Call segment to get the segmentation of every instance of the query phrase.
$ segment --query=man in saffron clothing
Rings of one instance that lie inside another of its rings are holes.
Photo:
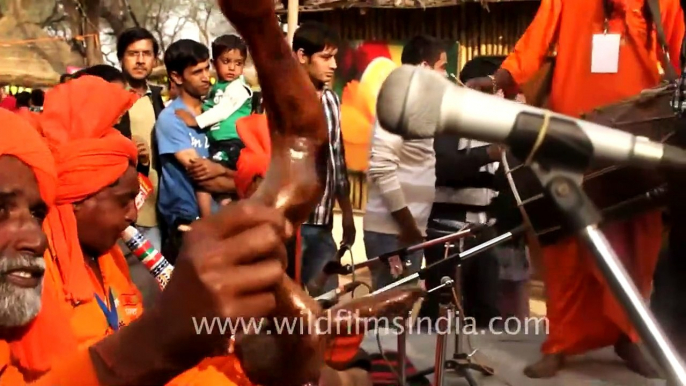
[[[214,217],[196,223],[187,238],[194,243],[184,247],[172,279],[155,307],[129,326],[87,349],[76,350],[62,334],[69,326],[69,320],[63,317],[60,300],[61,294],[41,287],[45,264],[42,258],[48,243],[40,227],[54,202],[57,188],[54,161],[46,145],[32,126],[10,111],[0,111],[0,138],[0,225],[0,296],[3,306],[0,310],[0,385],[17,386],[26,384],[25,376],[17,366],[15,347],[27,331],[37,327],[31,323],[37,315],[47,314],[52,322],[33,354],[54,360],[52,369],[34,384],[40,386],[66,385],[81,386],[136,384],[162,384],[222,347],[217,336],[199,337],[187,321],[196,316],[225,317],[233,318],[266,316],[274,310],[275,301],[271,291],[284,275],[279,258],[284,255],[283,240],[291,236],[284,219],[277,211],[252,204],[239,204]],[[159,334],[159,327],[163,323],[166,334]],[[217,269],[225,271],[216,278]],[[264,256],[275,256],[265,262]],[[217,280],[225,282],[216,288]],[[60,343],[67,343],[61,352]],[[237,276],[228,273],[245,272]]]
[[[500,89],[511,96],[538,71],[553,44],[557,46],[557,54],[549,103],[552,111],[576,117],[595,108],[633,96],[645,89],[658,85],[661,79],[661,49],[657,40],[655,25],[646,0],[609,0],[610,12],[606,18],[603,1],[543,0],[535,18],[493,78],[481,78],[470,81],[467,86],[490,92]],[[578,354],[613,344],[615,351],[631,369],[646,376],[655,375],[636,346],[639,337],[595,265],[589,251],[574,238],[570,238],[544,250],[544,276],[547,295],[547,316],[550,322],[550,333],[542,348],[544,358],[524,370],[532,378],[551,377],[562,367],[566,356]],[[603,230],[643,295],[648,297],[662,237],[661,214],[656,211],[639,215],[630,220],[606,225]],[[679,50],[684,32],[684,19],[678,0],[659,0],[661,15],[672,65],[678,67]]]
[[[48,92],[40,125],[57,165],[56,205],[48,212],[44,226],[50,248],[46,256],[46,275],[43,301],[52,312],[41,312],[21,338],[10,346],[17,365],[26,380],[36,379],[49,371],[61,356],[70,355],[127,326],[140,317],[143,311],[140,293],[131,281],[127,264],[116,242],[122,231],[137,220],[134,200],[138,192],[135,145],[112,127],[136,98],[133,94],[100,78],[83,76]],[[170,381],[169,385],[203,385],[207,384],[250,385],[234,356],[208,358],[176,379]],[[81,119],[80,111],[88,111],[91,119]]]
[[[136,167],[137,155],[135,144],[114,128],[114,124],[138,100],[136,95],[99,77],[83,76],[48,92],[40,126],[55,159],[58,182],[55,207],[48,214],[44,226],[50,248],[46,255],[46,269],[45,290],[59,294],[61,316],[41,313],[21,340],[13,346],[13,353],[19,360],[18,365],[27,378],[38,377],[50,369],[55,360],[50,354],[89,346],[136,320],[143,313],[142,296],[130,278],[128,264],[117,243],[122,231],[136,222],[137,214],[134,202],[139,190]],[[205,383],[212,379],[213,371],[196,369],[189,372],[184,380]],[[58,346],[45,345],[45,335],[49,330],[63,339]],[[234,358],[221,364],[224,371],[239,369]],[[234,370],[231,384],[245,384],[244,375]],[[66,329],[59,329],[54,326],[64,318],[69,322]],[[89,111],[88,119],[79,119],[83,111]]]
[[[135,170],[136,153],[134,144],[115,130],[113,126],[122,114],[135,100],[134,96],[120,87],[95,77],[83,77],[48,92],[45,111],[39,122],[51,151],[58,162],[57,174],[56,205],[48,212],[44,226],[51,248],[45,259],[46,274],[43,291],[43,309],[18,339],[10,343],[14,364],[27,380],[33,380],[43,375],[59,362],[60,357],[71,355],[112,333],[141,316],[142,311],[140,295],[130,279],[124,257],[115,245],[121,231],[136,220],[134,200],[138,192],[137,174]],[[45,237],[39,232],[43,251]],[[89,111],[89,117],[83,117],[81,111]],[[34,216],[46,216],[35,211]]]

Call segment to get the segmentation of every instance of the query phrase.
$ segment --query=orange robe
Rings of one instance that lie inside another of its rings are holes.
[[[609,32],[622,34],[618,74],[591,74],[592,35],[603,32],[604,13],[602,1],[557,0],[542,0],[538,13],[507,59],[502,63],[502,68],[508,70],[517,84],[524,84],[540,67],[558,30],[557,57],[549,102],[551,110],[564,114],[574,116],[637,94],[642,90],[658,85],[660,81],[658,47],[655,28],[648,28],[642,12],[643,0],[614,1],[617,10],[609,22]],[[588,250],[571,238],[544,249],[544,277],[547,294],[547,316],[549,320],[549,336],[542,348],[543,353],[577,354],[615,343],[621,334],[627,335],[635,342],[638,336],[598,270]],[[647,297],[650,292],[653,275],[662,238],[662,226],[660,213],[655,211],[637,216],[631,220],[606,225],[602,229],[642,294]],[[684,34],[684,19],[678,0],[660,0],[660,6],[672,64],[678,69],[681,40]]]
[[[118,322],[118,327],[126,326],[139,317],[143,313],[142,296],[130,278],[126,259],[117,245],[110,251],[97,259],[102,276],[104,287],[89,267],[85,266],[84,284],[90,286],[91,294],[90,299],[79,301],[77,306],[67,297],[62,296],[62,304],[70,320],[70,325],[78,347],[85,348],[100,340],[116,330],[110,325],[93,294],[97,296],[104,301],[109,309],[113,310],[108,294],[112,291]],[[49,252],[46,255],[46,271],[50,274],[45,280],[51,280],[52,285],[59,289],[60,293],[68,293],[60,274],[59,268],[55,264],[58,259]],[[44,229],[50,241],[54,236],[49,224],[44,225]]]
[[[51,370],[38,380],[30,384],[36,386],[52,386],[59,385],[82,386],[101,386],[99,381],[88,350],[83,349],[71,354],[60,360],[55,364]],[[22,373],[19,369],[11,364],[11,354],[10,345],[4,341],[0,341],[0,386],[21,386],[29,384],[26,382]]]

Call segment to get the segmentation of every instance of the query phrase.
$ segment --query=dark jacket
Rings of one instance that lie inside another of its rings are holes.
[[[147,95],[151,100],[156,119],[165,107],[161,94],[163,89],[164,88],[150,85],[151,94]],[[114,127],[118,130],[125,136],[130,139],[132,138],[130,117],[128,110],[122,117],[119,123]],[[152,157],[157,158],[157,143],[155,131],[155,128],[153,127],[151,142],[151,152]],[[147,176],[149,172],[149,166],[138,165],[138,171]],[[154,161],[155,166],[159,168],[160,163]],[[159,176],[161,175],[160,170],[157,170]],[[154,160],[159,162],[158,158]]]
[[[487,152],[488,146],[482,146],[469,149],[458,150],[461,136],[453,134],[442,134],[434,140],[434,149],[436,153],[436,187],[457,189],[472,188],[487,188],[495,190],[494,181],[494,175],[486,171],[481,171],[482,167],[493,162]],[[487,208],[454,203],[434,203],[431,214],[431,219],[438,218],[452,220],[463,221],[467,212],[480,212],[487,211]]]
[[[163,88],[161,87],[150,85],[151,94],[145,96],[151,99],[156,120],[165,106],[161,94]],[[151,154],[158,176],[162,175],[160,167],[159,153],[157,144],[156,129],[154,126],[151,133]],[[132,136],[129,112],[127,111],[122,117],[119,123],[114,127],[118,130],[125,136],[130,139]],[[167,227],[163,220],[163,217],[158,214],[157,216],[158,222],[158,226],[162,234],[163,244],[169,237]],[[142,165],[139,163],[137,167],[138,172],[147,176],[149,173],[149,165]],[[158,194],[160,192],[154,192],[154,194]]]

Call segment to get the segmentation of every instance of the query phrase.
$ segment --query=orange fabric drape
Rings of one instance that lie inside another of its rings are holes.
[[[601,1],[543,0],[533,21],[502,65],[519,85],[526,83],[541,66],[552,43],[557,45],[557,55],[549,104],[552,111],[573,116],[635,95],[659,83],[659,47],[654,27],[649,28],[643,15],[644,0],[624,0],[609,22],[609,33],[621,34],[618,74],[596,74],[591,72],[592,36],[603,32],[604,13]],[[614,343],[622,333],[637,340],[637,335],[598,271],[587,249],[575,239],[569,238],[553,246],[545,248],[543,260],[550,334],[542,349],[544,353],[576,354]],[[659,211],[639,215],[631,220],[608,225],[603,228],[606,235],[644,296],[648,294],[662,239],[662,225]],[[672,64],[678,69],[679,53],[685,28],[683,13],[677,0],[660,0],[660,6]],[[553,41],[557,29],[557,42]]]
[[[48,269],[44,283],[44,293],[55,294],[60,298],[58,305],[49,312],[53,300],[44,299],[43,309],[21,341],[13,345],[13,351],[18,358],[23,371],[32,374],[38,374],[49,370],[55,359],[55,353],[66,351],[65,347],[56,342],[55,336],[64,337],[73,341],[70,348],[75,350],[76,337],[72,329],[58,330],[55,325],[63,320],[71,322],[70,305],[93,303],[94,293],[79,242],[76,219],[71,204],[87,198],[115,182],[138,159],[135,145],[112,127],[137,98],[120,87],[95,77],[83,77],[56,87],[46,93],[44,110],[37,120],[55,159],[58,182],[55,205],[49,212],[44,227],[49,235],[50,253],[46,254],[46,265]],[[115,252],[103,257],[117,259],[122,269],[127,269],[121,253]]]
[[[50,371],[39,379],[31,384],[33,386],[53,386],[58,385],[81,386],[98,386],[102,385],[100,382],[88,349],[79,349],[74,353],[61,359],[54,365]],[[18,386],[22,383],[12,383],[11,386]]]
[[[39,114],[31,111],[27,108],[19,108],[15,113],[24,119],[42,135],[43,134],[38,121]]]
[[[267,171],[269,165],[271,153],[271,145],[270,134],[266,116],[263,114],[254,114],[237,120],[236,125],[238,134],[245,146],[241,151],[237,164],[237,170],[234,179],[239,197],[245,198],[252,183],[256,177],[264,177]]]
[[[271,156],[271,145],[270,132],[267,119],[265,114],[255,114],[239,119],[236,123],[238,134],[245,146],[241,151],[237,164],[237,170],[234,179],[237,192],[240,198],[247,198],[251,186],[256,177],[264,177],[268,170]],[[298,229],[295,236],[296,250],[296,254],[294,263],[295,267],[295,281],[300,283],[301,249],[301,241],[300,230]]]
[[[0,386],[17,386],[25,384],[22,373],[15,367],[11,365],[11,352],[9,344],[5,341],[0,341]]]

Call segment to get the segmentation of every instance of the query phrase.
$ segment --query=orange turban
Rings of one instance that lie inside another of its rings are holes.
[[[62,288],[56,288],[55,280],[45,280],[44,292],[62,292],[61,297],[73,303],[91,301],[94,297],[88,272],[86,268],[78,237],[77,225],[72,204],[85,199],[117,181],[137,159],[137,150],[133,143],[113,128],[119,119],[136,101],[137,97],[121,87],[96,77],[86,76],[57,86],[46,93],[43,113],[39,115],[38,122],[55,160],[58,181],[55,206],[49,213],[44,225],[52,250],[53,258],[59,257],[59,264],[46,260],[48,266],[59,267],[59,273],[52,272],[53,276],[61,277]],[[69,322],[69,315],[48,315],[42,311],[22,340],[21,347],[14,352],[22,352],[21,365],[35,372],[48,371],[57,353],[66,349],[53,344],[53,336],[72,336],[71,327],[64,331],[55,331],[55,320],[65,318]],[[121,255],[122,264],[126,264]]]
[[[39,117],[41,127],[55,158],[58,180],[56,208],[48,217],[48,225],[52,234],[52,246],[59,257],[62,277],[68,300],[85,301],[93,298],[84,265],[76,228],[76,221],[71,204],[85,199],[117,181],[137,158],[137,150],[133,142],[125,137],[113,127],[119,119],[138,99],[134,94],[97,77],[85,76],[56,87],[46,93],[43,113]]]
[[[240,198],[245,198],[251,185],[256,177],[264,177],[269,166],[271,151],[271,144],[269,130],[265,114],[255,114],[237,120],[236,125],[238,134],[245,146],[241,151],[237,164],[237,170],[234,179],[237,192]]]
[[[7,155],[14,156],[29,166],[34,171],[43,200],[50,206],[54,203],[56,188],[56,176],[54,160],[44,141],[36,131],[32,128],[31,124],[21,117],[5,109],[0,109],[0,121],[2,124],[0,127],[0,156]]]

